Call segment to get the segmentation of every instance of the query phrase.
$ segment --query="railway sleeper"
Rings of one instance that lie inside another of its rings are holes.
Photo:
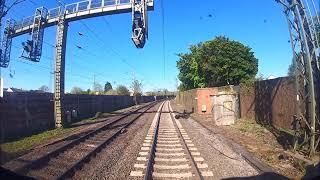
[[[90,139],[86,141],[85,140],[85,144],[89,144],[96,145],[97,146],[103,142],[103,141],[95,139]]]
[[[55,178],[59,176],[59,175],[63,173],[63,170],[59,168],[50,166],[45,166],[47,167],[40,169],[35,170],[37,171],[33,171],[27,174],[29,175],[36,178],[37,179],[57,179]]]
[[[52,159],[48,164],[49,166],[61,169],[67,169],[68,166],[70,166],[70,161],[69,161],[66,159],[58,159],[60,160],[56,159]]]

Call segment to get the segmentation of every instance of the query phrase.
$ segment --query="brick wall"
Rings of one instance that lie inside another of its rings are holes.
[[[197,89],[197,107],[198,105],[197,112],[198,114],[209,115],[213,114],[212,113],[212,106],[213,106],[211,97],[214,95],[216,95],[218,93],[218,89],[216,88],[200,88],[202,89]],[[205,106],[206,111],[202,111],[202,107]]]
[[[0,99],[0,118],[1,134],[2,140],[29,135],[55,127],[53,109],[53,95],[50,93],[5,93],[3,99]],[[135,104],[131,96],[104,96],[82,95],[70,95],[66,94],[64,99],[65,111],[77,110],[78,114],[78,119],[92,117],[98,112],[109,112],[129,107]],[[141,98],[140,102],[150,102],[154,100],[154,96],[145,96]],[[156,99],[161,99],[164,97],[160,97]]]

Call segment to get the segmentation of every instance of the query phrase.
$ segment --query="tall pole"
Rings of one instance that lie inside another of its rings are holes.
[[[0,4],[0,31],[1,33],[2,31],[2,18],[4,14],[3,14],[4,12],[5,0],[0,0],[1,1]],[[1,66],[0,67],[0,103],[3,103],[1,102],[3,97],[4,82],[3,82],[4,80],[2,79]],[[0,141],[3,142],[3,138],[5,137],[4,134],[4,128],[3,130],[4,126],[3,122],[1,119],[0,125],[1,127],[0,126],[1,133],[1,137]],[[2,37],[0,32],[0,59],[2,58]],[[1,113],[0,117],[2,120],[2,115]]]
[[[317,67],[319,54],[317,50],[319,46],[316,27],[312,18],[315,17],[310,10],[309,1],[295,0],[279,0],[278,2],[284,6],[285,12],[288,22],[294,58],[296,78],[297,108],[294,123],[294,129],[297,136],[294,147],[298,149],[306,145],[309,151],[309,156],[314,156],[317,146],[317,140],[319,129],[319,125],[316,124],[319,113],[317,106],[319,107],[319,94],[318,90],[319,86],[317,82],[319,82],[319,71]],[[299,140],[303,139],[306,140],[299,145]],[[306,11],[309,10],[309,15]]]
[[[62,15],[59,20],[58,25],[56,41],[56,49],[55,64],[54,93],[54,113],[55,123],[56,127],[66,126],[63,104],[65,87],[65,60],[66,44],[67,38],[68,24],[65,20],[63,15]]]
[[[93,77],[93,85],[92,89],[95,94],[96,79],[96,74],[94,74]]]
[[[315,96],[314,81],[312,64],[313,58],[310,51],[313,47],[310,47],[310,43],[307,36],[309,35],[310,36],[312,34],[306,34],[309,32],[306,32],[305,24],[301,16],[301,12],[299,7],[298,6],[302,3],[298,0],[297,0],[296,4],[293,6],[295,6],[295,10],[294,10],[301,27],[301,34],[303,39],[304,47],[305,45],[306,57],[306,69],[309,82],[308,87],[309,96],[308,99],[308,112],[310,120],[310,152],[311,156],[314,155],[315,151],[315,131],[316,111],[316,107],[315,102],[316,104]]]
[[[5,0],[0,0],[0,49],[1,47],[0,52],[0,58],[2,58],[2,38],[1,34],[2,30],[2,19],[4,15]],[[3,96],[3,90],[4,82],[3,82],[4,80],[2,78],[2,74],[1,72],[2,70],[0,66],[0,98],[4,97]]]

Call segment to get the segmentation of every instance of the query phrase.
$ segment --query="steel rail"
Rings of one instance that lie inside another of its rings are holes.
[[[34,160],[26,165],[14,171],[21,174],[26,174],[29,170],[40,166],[43,162],[47,162],[51,159],[55,157],[87,139],[107,129],[111,126],[128,117],[135,113],[144,108],[147,108],[146,111],[142,112],[138,117],[133,120],[135,120],[138,118],[148,110],[152,107],[158,103],[159,102],[154,102],[152,103],[137,109],[122,116],[111,122],[106,124],[99,128],[76,139],[69,142],[61,147],[49,152],[43,156],[39,158]],[[126,128],[128,125],[127,123]]]
[[[165,102],[164,101],[161,105],[161,107],[158,114],[155,115],[158,115],[157,120],[157,121],[154,133],[153,138],[151,149],[149,153],[149,155],[147,159],[148,160],[147,165],[146,172],[144,178],[144,180],[147,180],[152,179],[153,168],[155,155],[156,149],[157,140],[159,127],[161,115],[162,109],[164,105]]]
[[[128,127],[134,122],[138,119],[147,111],[151,108],[152,108],[155,103],[154,103],[150,105],[145,109],[145,110],[132,120],[124,126],[122,127],[114,133],[111,137],[107,139],[91,151],[90,152],[75,163],[60,175],[57,179],[65,179],[73,175],[75,171],[79,168],[86,162],[90,160],[90,158],[96,154],[108,144],[119,135],[120,135],[123,130]],[[146,107],[141,108],[142,109]]]
[[[169,100],[168,105],[168,109],[171,119],[173,122],[174,126],[178,131],[178,135],[181,140],[182,140],[182,144],[184,148],[187,152],[188,159],[190,159],[191,163],[191,167],[193,171],[194,173],[195,171],[195,178],[199,180],[203,180],[205,178],[203,178],[197,165],[196,162],[193,157],[185,141],[185,140],[182,135],[180,129],[177,124],[176,119],[174,118],[172,110],[171,110]]]
[[[188,147],[187,146],[185,141],[180,131],[179,127],[178,127],[170,109],[169,105],[169,101],[168,101],[163,103],[160,110],[159,115],[157,118],[157,121],[155,130],[152,143],[151,149],[149,155],[147,159],[148,162],[147,163],[146,171],[144,176],[144,180],[148,180],[153,179],[152,176],[153,171],[154,161],[156,150],[157,141],[159,129],[160,121],[163,107],[165,103],[167,103],[169,113],[174,125],[178,132],[179,139],[183,140],[182,141],[183,148],[185,149],[187,153],[186,153],[191,162],[191,167],[193,171],[195,174],[195,178],[200,180],[204,180],[203,179],[194,159]]]

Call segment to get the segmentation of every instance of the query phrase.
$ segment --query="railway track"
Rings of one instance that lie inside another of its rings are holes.
[[[101,127],[95,130],[76,139],[69,142],[61,147],[58,148],[51,151],[37,159],[33,160],[20,168],[14,172],[38,179],[64,179],[72,177],[77,170],[81,169],[81,167],[104,148],[108,144],[115,138],[123,132],[129,126],[147,111],[157,103],[153,103],[146,106],[142,107],[111,122],[107,123]]]
[[[151,126],[145,139],[137,158],[137,162],[134,166],[134,170],[130,174],[130,179],[162,179],[175,178],[198,179],[213,178],[213,172],[208,170],[208,166],[204,161],[197,149],[180,123],[180,122],[175,119],[169,101],[163,102],[154,118]]]

